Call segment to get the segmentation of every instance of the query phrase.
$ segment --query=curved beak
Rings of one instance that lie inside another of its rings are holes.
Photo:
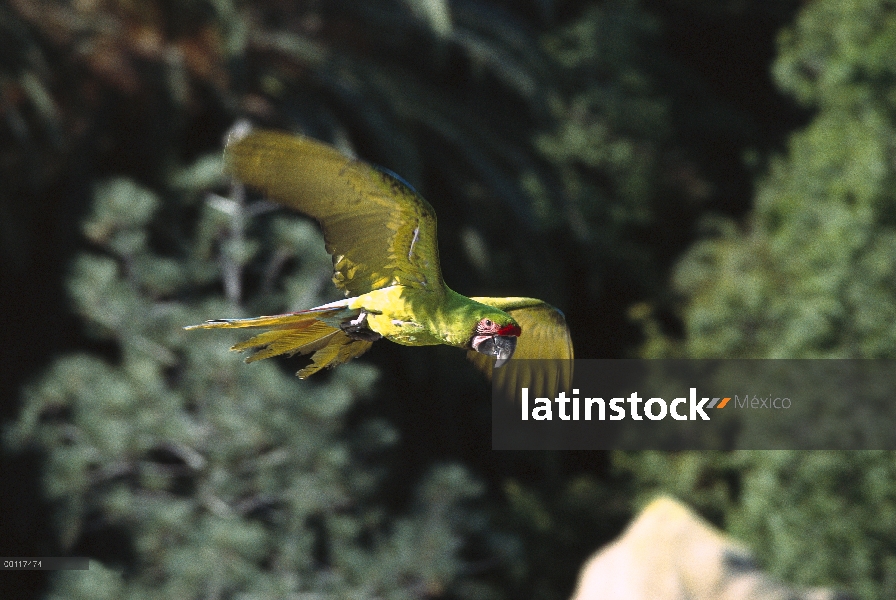
[[[484,339],[473,346],[476,351],[487,355],[496,357],[495,368],[500,367],[511,358],[516,348],[517,340],[517,336],[492,336]]]

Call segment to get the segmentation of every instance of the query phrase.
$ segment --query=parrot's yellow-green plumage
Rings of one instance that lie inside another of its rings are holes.
[[[328,251],[334,258],[334,283],[346,293],[346,299],[300,312],[244,319],[216,320],[187,328],[263,328],[267,330],[234,346],[232,350],[256,350],[247,361],[294,353],[312,354],[312,363],[297,374],[304,378],[325,367],[336,366],[364,353],[380,337],[409,346],[445,344],[468,350],[471,360],[488,375],[512,356],[523,358],[571,359],[574,351],[562,312],[539,300],[530,298],[466,298],[447,287],[442,279],[438,255],[435,210],[398,176],[343,155],[333,147],[311,139],[272,131],[253,131],[232,136],[225,149],[225,168],[239,180],[264,192],[267,196],[320,222]]]

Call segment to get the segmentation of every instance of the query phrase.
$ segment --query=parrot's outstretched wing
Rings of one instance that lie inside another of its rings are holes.
[[[226,169],[239,180],[262,191],[271,198],[317,220],[323,229],[327,250],[334,259],[334,283],[349,295],[358,295],[395,284],[435,290],[443,286],[438,257],[435,210],[397,175],[345,156],[329,145],[308,138],[272,131],[256,130],[231,136],[225,149]]]
[[[519,337],[513,357],[507,364],[497,369],[493,368],[494,358],[471,350],[467,355],[474,364],[498,385],[505,386],[507,390],[529,387],[532,394],[553,398],[557,391],[568,390],[572,383],[573,347],[569,330],[562,312],[554,307],[538,299],[513,297],[508,298],[474,297],[472,300],[495,307],[508,313],[519,323],[522,332]],[[521,362],[526,359],[541,359],[536,361]]]

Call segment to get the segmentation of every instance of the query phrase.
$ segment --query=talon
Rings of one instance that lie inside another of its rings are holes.
[[[369,328],[367,324],[367,319],[368,313],[362,310],[359,315],[354,319],[348,320],[341,325],[342,330],[353,339],[367,341],[376,341],[383,336]]]

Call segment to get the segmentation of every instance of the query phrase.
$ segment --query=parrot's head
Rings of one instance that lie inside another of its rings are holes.
[[[521,332],[520,325],[511,317],[500,310],[494,313],[480,318],[473,333],[470,344],[473,349],[483,354],[496,357],[495,367],[499,367],[512,357],[517,343],[517,339]]]

